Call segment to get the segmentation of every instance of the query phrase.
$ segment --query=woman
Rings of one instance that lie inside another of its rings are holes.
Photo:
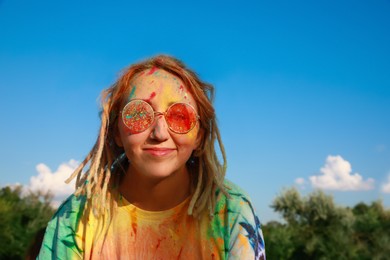
[[[203,82],[180,61],[172,57],[160,55],[129,67],[113,86],[102,93],[101,129],[95,146],[67,181],[76,177],[76,192],[64,202],[48,225],[39,258],[94,259],[214,259],[239,258],[244,259],[265,259],[264,244],[259,222],[247,195],[233,184],[224,180],[226,168],[226,157],[217,126],[215,113],[212,103],[214,87]],[[215,149],[217,139],[224,163],[219,162]]]

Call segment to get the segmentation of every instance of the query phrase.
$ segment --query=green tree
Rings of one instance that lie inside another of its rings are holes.
[[[271,259],[275,259],[282,260],[291,259],[295,249],[294,241],[290,227],[286,224],[282,224],[276,221],[271,221],[262,227],[263,232],[265,240],[266,252],[267,258]]]
[[[385,209],[381,201],[376,201],[369,205],[362,203],[357,204],[352,210],[356,218],[354,225],[356,242],[359,248],[358,252],[361,259],[387,259],[390,255],[390,211]]]
[[[267,256],[271,259],[352,259],[357,258],[358,247],[354,245],[354,232],[353,225],[355,220],[355,216],[350,209],[337,206],[334,202],[332,197],[327,195],[320,191],[314,192],[303,198],[295,188],[286,190],[276,197],[271,206],[277,212],[281,214],[286,224],[265,226],[265,233]]]
[[[22,194],[22,187],[20,186],[13,188],[5,187],[0,190],[0,241],[2,245],[0,248],[0,259],[23,259],[25,255],[26,250],[31,242],[37,231],[46,226],[48,221],[54,213],[54,209],[50,205],[53,196],[48,193],[36,192],[30,192],[24,196]]]

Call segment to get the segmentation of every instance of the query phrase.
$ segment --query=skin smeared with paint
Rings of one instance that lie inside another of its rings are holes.
[[[179,91],[184,94],[184,98],[187,99],[188,97],[187,93],[185,91],[183,86],[181,85],[180,84]]]
[[[154,67],[150,69],[142,72],[141,72],[135,77],[131,83],[131,88],[130,92],[129,97],[126,102],[128,102],[134,99],[140,99],[144,100],[149,103],[152,103],[153,100],[157,98],[157,102],[154,106],[155,111],[161,112],[165,111],[171,104],[179,102],[187,103],[191,105],[196,109],[196,103],[193,98],[189,98],[191,95],[187,90],[182,81],[173,75],[163,70]],[[138,92],[141,85],[144,92],[148,92],[150,93],[148,97],[141,96],[137,95],[137,90]],[[191,130],[187,135],[193,139],[197,137],[197,132]],[[162,107],[162,110],[156,110],[156,107]]]
[[[133,99],[135,91],[136,91],[136,87],[134,84],[131,89],[131,92],[130,92],[128,100],[129,100]]]
[[[151,75],[156,72],[156,76],[158,73],[157,69],[158,68],[154,67],[153,68],[148,71],[150,72],[147,72],[147,75]]]
[[[141,84],[142,86],[149,85],[150,88],[157,87],[157,89],[155,92],[151,91],[151,95],[148,99],[144,99],[149,101],[157,95],[163,95],[164,99],[160,102],[167,102],[168,99],[175,100],[175,102],[179,102],[178,100],[185,99],[187,104],[188,103],[194,106],[195,103],[193,99],[187,98],[190,94],[186,89],[182,81],[173,75],[163,70],[154,67],[149,70],[140,73],[136,76],[132,82],[132,86],[129,97],[127,101],[137,98],[135,94],[136,90],[134,89]],[[159,84],[159,79],[163,79],[166,81],[165,84]],[[173,89],[167,88],[167,84],[176,87]]]
[[[152,92],[149,98],[144,101],[146,101],[150,103],[152,99],[156,96],[156,92]]]
[[[187,167],[187,163],[193,152],[199,146],[202,137],[199,120],[189,120],[197,116],[197,108],[195,100],[182,81],[166,71],[158,69],[152,69],[139,76],[135,77],[131,82],[131,86],[136,86],[135,90],[129,90],[132,97],[122,110],[124,116],[129,115],[129,122],[134,114],[135,121],[126,125],[126,118],[118,121],[118,133],[115,137],[116,144],[124,149],[127,159],[131,162],[123,179],[120,184],[119,188],[124,197],[138,207],[149,210],[163,210],[175,206],[190,195],[190,174]],[[143,123],[149,123],[143,118],[148,118],[148,110],[144,110],[139,113],[127,113],[127,105],[132,110],[132,104],[137,101],[151,107],[156,112],[164,113],[171,107],[166,115],[157,114],[147,128],[143,129]],[[135,128],[143,130],[138,132],[131,132],[131,126],[134,122]],[[187,109],[187,106],[192,106],[195,112],[191,114]],[[181,129],[192,129],[185,133],[178,133]],[[173,105],[180,102],[185,105]]]

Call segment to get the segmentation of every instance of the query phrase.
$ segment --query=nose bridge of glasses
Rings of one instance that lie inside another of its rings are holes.
[[[161,116],[165,116],[165,113],[167,112],[160,112],[154,111],[154,116],[157,117],[163,115]]]
[[[157,125],[160,118],[164,118],[165,123],[167,124],[165,117],[166,113],[167,112],[162,112],[154,111],[154,121]]]
[[[154,111],[154,115],[155,121],[158,121],[159,118],[164,117],[165,120],[165,118],[166,112],[162,112]]]

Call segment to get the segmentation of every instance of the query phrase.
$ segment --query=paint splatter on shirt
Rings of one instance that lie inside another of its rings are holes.
[[[92,214],[82,215],[86,200],[83,196],[78,197],[72,196],[62,204],[48,225],[38,259],[265,259],[264,241],[259,220],[247,195],[240,188],[229,182],[224,182],[229,188],[230,199],[220,192],[216,192],[217,200],[214,217],[212,218],[205,214],[197,218],[187,215],[187,211],[190,199],[186,200],[172,209],[164,211],[154,212],[142,210],[131,204],[123,198],[119,197],[117,210],[111,222],[105,221],[98,221]]]

